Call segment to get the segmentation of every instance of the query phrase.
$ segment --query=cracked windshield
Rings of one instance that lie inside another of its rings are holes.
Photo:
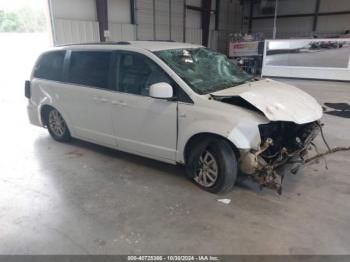
[[[200,94],[206,94],[239,85],[251,79],[250,76],[235,65],[229,61],[225,55],[219,53],[206,48],[198,48],[194,49],[184,49],[168,50],[156,52],[156,55],[162,59],[166,63],[196,92]]]

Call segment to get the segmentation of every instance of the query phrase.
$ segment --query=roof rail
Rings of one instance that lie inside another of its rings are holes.
[[[146,40],[144,41],[153,42],[177,42],[174,40]]]
[[[95,42],[79,43],[65,44],[61,45],[57,45],[57,47],[73,46],[88,45],[131,45],[131,43],[126,41],[120,41],[116,42],[113,41],[109,42]]]

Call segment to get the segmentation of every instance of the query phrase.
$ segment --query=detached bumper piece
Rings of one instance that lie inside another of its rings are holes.
[[[319,133],[320,131],[320,122],[315,122],[302,125],[298,125],[294,123],[286,122],[271,122],[271,123],[259,126],[262,143],[259,150],[252,151],[244,153],[240,160],[240,165],[241,171],[253,177],[259,184],[261,189],[268,188],[276,190],[278,194],[282,194],[282,185],[284,177],[287,171],[296,174],[301,166],[305,164],[305,157],[311,148],[312,142]]]

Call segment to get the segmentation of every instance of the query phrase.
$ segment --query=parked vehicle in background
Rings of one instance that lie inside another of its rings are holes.
[[[278,171],[292,160],[300,159],[305,156],[308,147],[317,134],[319,120],[322,116],[322,109],[315,99],[297,88],[268,79],[256,81],[231,63],[224,55],[197,45],[177,43],[139,41],[110,44],[85,44],[60,47],[42,54],[35,65],[30,81],[27,81],[25,91],[28,98],[28,115],[32,124],[47,128],[51,136],[57,141],[66,142],[72,137],[124,151],[170,163],[185,165],[188,177],[203,189],[213,193],[227,192],[235,183],[238,171],[257,177],[262,185],[281,189],[281,177]]]

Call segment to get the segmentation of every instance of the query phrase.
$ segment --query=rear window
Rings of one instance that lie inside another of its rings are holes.
[[[111,52],[103,51],[75,51],[71,53],[70,65],[68,75],[68,82],[82,85],[108,89],[108,82],[109,70],[111,59]]]
[[[62,81],[63,70],[63,66],[65,54],[65,51],[53,51],[55,52],[50,52],[42,55],[36,65],[34,72],[34,77],[49,80],[58,81]]]

